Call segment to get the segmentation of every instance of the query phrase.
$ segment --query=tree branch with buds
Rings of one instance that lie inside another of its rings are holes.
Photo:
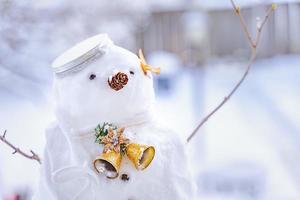
[[[41,164],[41,160],[40,158],[34,151],[30,150],[30,153],[32,154],[28,154],[23,151],[19,148],[15,146],[6,139],[6,135],[7,131],[6,129],[3,134],[4,135],[0,135],[0,140],[4,143],[10,147],[14,150],[12,154],[16,154],[17,153],[23,156],[24,157],[29,158],[27,159],[35,160]]]
[[[251,49],[251,54],[250,58],[246,67],[246,69],[242,77],[237,83],[227,96],[225,96],[223,100],[206,116],[203,118],[191,134],[187,139],[187,142],[190,142],[192,138],[196,135],[199,129],[226,103],[238,89],[244,81],[246,78],[256,58],[257,54],[257,48],[259,44],[262,32],[262,31],[270,16],[276,8],[276,4],[272,4],[268,10],[267,11],[261,24],[257,27],[255,39],[252,37],[246,24],[244,17],[242,16],[240,7],[235,4],[234,0],[230,0],[233,7],[235,13],[239,18],[241,25],[246,36],[250,47]]]

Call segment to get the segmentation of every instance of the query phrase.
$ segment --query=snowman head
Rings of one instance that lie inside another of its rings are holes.
[[[141,59],[134,54],[123,48],[117,46],[104,34],[100,34],[83,41],[67,51],[56,59],[52,65],[56,74],[54,87],[55,91],[56,105],[56,115],[59,122],[68,127],[76,130],[87,129],[91,127],[95,127],[98,123],[108,122],[116,124],[122,124],[131,123],[142,116],[150,113],[154,100],[153,82],[151,73],[145,69],[143,59]]]

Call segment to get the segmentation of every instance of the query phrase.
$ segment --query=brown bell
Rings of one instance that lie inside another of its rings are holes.
[[[104,153],[94,160],[94,167],[98,173],[103,173],[105,174],[107,178],[113,179],[118,177],[122,159],[121,153],[118,153],[114,151],[109,151],[111,152]]]
[[[126,153],[127,157],[131,160],[137,170],[143,170],[147,168],[150,164],[154,158],[155,154],[155,148],[152,146],[143,145],[134,143],[130,143],[126,148]]]

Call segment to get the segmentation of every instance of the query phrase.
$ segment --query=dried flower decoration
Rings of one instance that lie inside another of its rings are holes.
[[[128,138],[124,137],[123,133],[125,129],[123,128],[117,128],[117,127],[113,125],[108,123],[104,123],[102,126],[98,125],[95,130],[96,132],[95,137],[96,135],[96,142],[100,144],[103,144],[104,146],[103,152],[106,153],[110,151],[114,151],[118,153],[121,152],[124,156],[126,147],[128,145],[130,141]]]

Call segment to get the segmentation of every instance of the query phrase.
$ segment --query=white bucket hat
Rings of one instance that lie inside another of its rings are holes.
[[[112,40],[108,36],[107,34],[99,34],[89,38],[77,44],[73,47],[64,52],[63,54],[56,58],[52,64],[52,67],[56,75],[60,76],[64,76],[71,73],[77,72],[85,68],[88,64],[102,56],[113,44]]]

